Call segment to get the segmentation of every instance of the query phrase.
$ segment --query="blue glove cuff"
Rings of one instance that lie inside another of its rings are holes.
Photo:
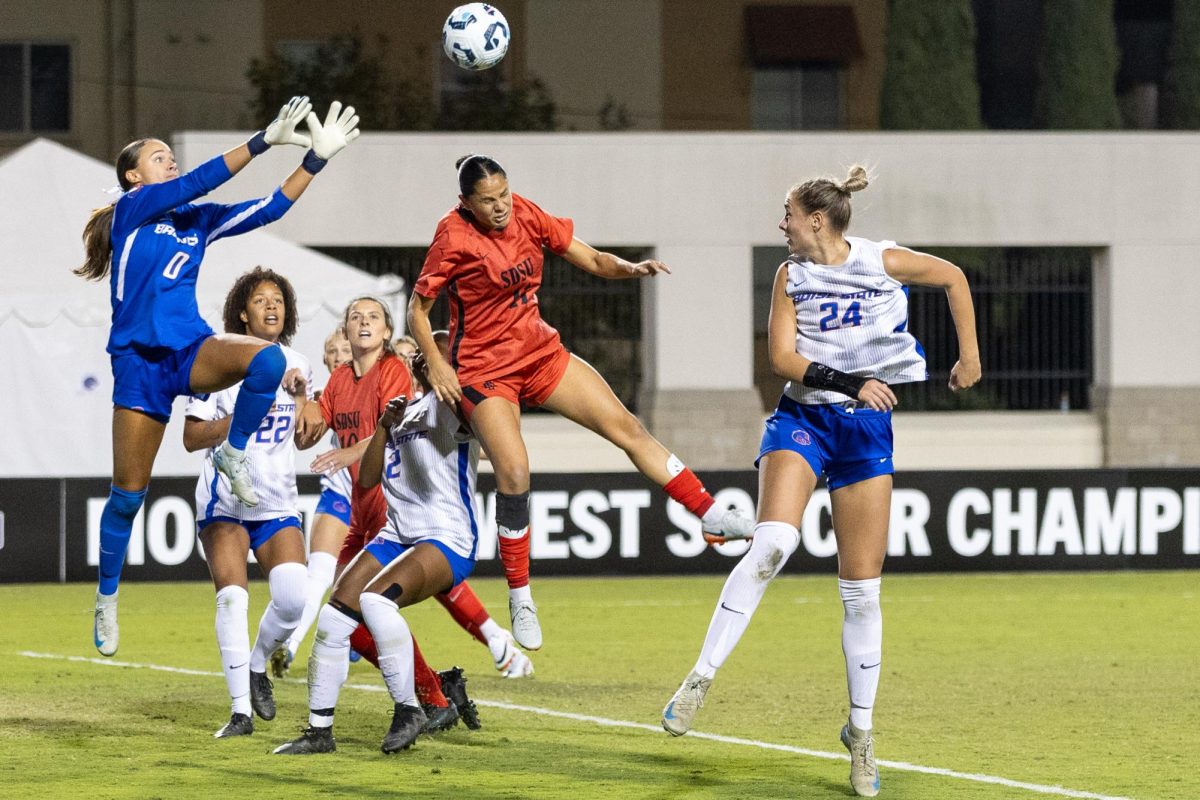
[[[271,145],[266,142],[265,137],[265,131],[260,131],[247,141],[246,145],[252,157],[258,156],[270,148]]]
[[[327,161],[317,156],[314,150],[310,149],[306,154],[302,163],[302,168],[314,176],[326,165]]]

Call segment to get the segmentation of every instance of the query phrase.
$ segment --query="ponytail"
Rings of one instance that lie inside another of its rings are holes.
[[[111,235],[113,218],[116,203],[97,208],[92,211],[82,235],[85,252],[85,263],[73,270],[74,274],[89,280],[101,280],[108,274],[111,263],[112,248]]]

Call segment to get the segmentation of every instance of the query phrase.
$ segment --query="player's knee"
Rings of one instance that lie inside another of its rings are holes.
[[[137,491],[127,491],[114,485],[110,489],[110,493],[102,515],[128,522],[132,522],[136,517],[143,503],[147,493],[145,488]]]
[[[371,591],[364,591],[360,596],[360,605],[364,619],[369,626],[371,618],[375,618],[382,613],[395,613],[398,609],[397,602],[383,594]]]
[[[882,619],[879,602],[881,587],[881,578],[876,577],[862,580],[853,580],[839,579],[839,593],[843,602],[846,622],[854,624],[870,624]]]
[[[239,585],[226,585],[216,592],[216,604],[219,615],[223,611],[229,612],[246,611],[248,607],[248,591]]]
[[[512,464],[506,463],[501,465],[493,461],[496,484],[500,492],[513,495],[527,494],[530,484],[530,473],[528,461]]]
[[[798,546],[800,541],[799,530],[790,524],[774,521],[769,521],[756,524],[752,545],[744,561],[751,570],[753,578],[760,583],[767,583],[775,577]]]
[[[276,565],[269,574],[268,579],[272,602],[281,620],[285,625],[298,623],[305,607],[307,582],[307,569],[304,564],[290,562]]]
[[[623,414],[617,415],[610,421],[605,424],[603,430],[607,439],[620,448],[627,451],[635,450],[640,445],[648,441],[652,438],[644,426],[637,417],[622,408]]]
[[[286,368],[286,359],[281,348],[277,345],[272,344],[259,350],[249,363],[242,385],[250,391],[259,393],[272,392],[279,386]]]

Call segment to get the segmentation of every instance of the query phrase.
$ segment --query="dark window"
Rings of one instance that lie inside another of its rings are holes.
[[[836,129],[844,127],[842,95],[842,69],[837,64],[814,64],[788,68],[756,69],[753,74],[752,101],[752,129],[757,130],[807,130]]]
[[[66,132],[70,130],[71,79],[70,46],[51,44],[8,43],[0,45],[0,130],[12,132]]]
[[[1093,378],[1093,331],[1092,250],[1085,248],[966,248],[944,249],[916,247],[959,264],[971,282],[984,379],[971,391],[955,394],[946,387],[957,353],[956,333],[943,290],[911,287],[909,329],[925,349],[930,380],[905,386],[897,392],[905,410],[939,410],[962,409],[1011,410],[1088,409]],[[766,407],[774,407],[784,383],[769,372],[766,335],[773,276],[787,253],[780,247],[754,248],[755,380]]]

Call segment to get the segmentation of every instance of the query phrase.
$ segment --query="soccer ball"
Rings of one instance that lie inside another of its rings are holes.
[[[492,67],[501,61],[505,55],[510,41],[510,29],[504,16],[496,7],[484,3],[472,2],[455,8],[444,23],[442,35],[443,49],[447,56],[460,67],[470,70],[483,70]]]

